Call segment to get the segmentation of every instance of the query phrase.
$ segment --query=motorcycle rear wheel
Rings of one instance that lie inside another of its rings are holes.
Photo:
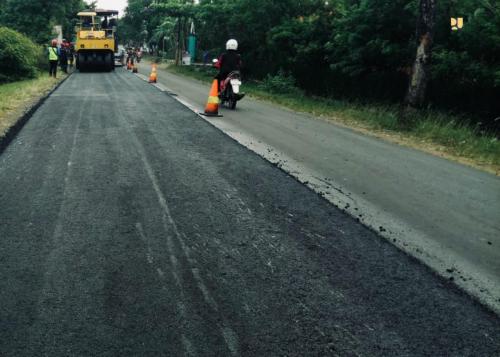
[[[228,83],[227,94],[227,101],[229,109],[234,110],[236,107],[237,100],[235,98],[234,94],[232,90],[231,84]]]

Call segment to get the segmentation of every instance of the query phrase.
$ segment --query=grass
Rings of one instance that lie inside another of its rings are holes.
[[[57,79],[50,78],[46,73],[39,75],[36,79],[24,80],[0,85],[0,98],[2,99],[0,102],[0,138],[4,135],[10,127],[16,123],[16,122],[26,109],[56,85],[63,77],[61,76]]]
[[[245,92],[253,97],[271,102],[296,111],[303,112],[348,126],[354,129],[383,138],[390,141],[409,146],[480,168],[495,174],[500,175],[500,140],[492,133],[480,132],[475,128],[465,124],[465,118],[434,110],[418,112],[412,115],[412,119],[415,124],[410,129],[402,129],[398,121],[400,107],[396,105],[388,105],[362,104],[326,98],[307,96],[302,93],[295,91],[291,93],[274,93],[264,89],[262,83],[252,82],[245,82],[243,86]],[[211,82],[215,73],[211,67],[161,66],[172,72],[194,78],[207,83]]]

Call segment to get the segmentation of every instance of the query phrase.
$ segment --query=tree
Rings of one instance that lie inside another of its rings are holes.
[[[413,65],[411,77],[405,102],[410,108],[418,108],[424,103],[428,81],[430,76],[430,65],[432,50],[436,12],[436,4],[437,0],[420,0],[417,24],[417,33],[418,45],[415,60]],[[404,116],[402,120],[407,120]]]
[[[187,37],[186,35],[188,30],[187,28],[189,24],[189,19],[194,17],[195,12],[194,3],[190,2],[171,0],[165,3],[156,4],[152,7],[158,13],[175,19],[176,23],[175,28],[175,64],[179,65],[181,61],[183,52],[185,48],[185,41]]]
[[[345,0],[333,10],[328,40],[324,49],[330,69],[330,83],[334,84],[329,91],[332,95],[349,99],[353,98],[365,101],[373,100],[392,101],[402,101],[407,88],[407,80],[412,60],[413,44],[411,39],[414,34],[415,18],[416,10],[413,3],[406,0],[374,0],[352,1]]]
[[[54,25],[62,25],[65,36],[69,36],[73,33],[74,21],[78,12],[86,7],[86,3],[82,0],[53,0],[49,2],[45,0],[32,0],[28,1],[22,0],[3,0],[1,5],[2,11],[0,18],[0,24],[18,31],[26,35],[38,43],[45,43],[52,37],[52,30]]]

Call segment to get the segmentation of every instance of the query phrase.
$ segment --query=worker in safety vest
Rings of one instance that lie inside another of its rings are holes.
[[[48,48],[49,60],[49,76],[54,76],[52,77],[56,78],[57,68],[59,56],[57,45],[57,40],[52,40],[51,43],[51,47]]]

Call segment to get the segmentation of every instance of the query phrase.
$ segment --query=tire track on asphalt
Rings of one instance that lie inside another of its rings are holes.
[[[37,335],[40,329],[37,325],[45,321],[50,320],[47,315],[61,312],[60,307],[56,307],[56,311],[48,311],[45,306],[47,301],[52,299],[56,299],[62,295],[62,287],[57,285],[56,276],[65,273],[60,269],[65,267],[60,265],[60,258],[64,255],[62,242],[64,230],[63,226],[63,222],[66,216],[68,195],[69,196],[70,179],[72,172],[72,166],[75,159],[75,149],[78,139],[79,129],[85,109],[89,107],[85,104],[89,102],[88,91],[82,101],[83,102],[78,113],[78,117],[74,129],[71,147],[69,151],[63,183],[64,187],[61,200],[61,203],[51,240],[52,244],[52,249],[48,256],[45,264],[44,283],[40,293],[37,305],[38,316],[30,331],[30,342],[26,345],[31,346],[41,345],[46,349],[57,345],[56,341],[47,341],[43,344],[33,341],[33,335]],[[45,335],[48,340],[49,335],[49,331],[45,330]]]
[[[279,284],[278,279],[283,278],[279,274],[275,274],[275,269],[279,269],[286,259],[283,255],[283,240],[280,239],[281,235],[269,235],[266,229],[255,228],[255,220],[263,221],[256,227],[265,227],[269,223],[261,217],[255,216],[253,210],[258,209],[249,207],[242,198],[247,196],[241,194],[233,182],[228,182],[225,177],[218,172],[212,162],[200,156],[194,151],[187,149],[176,154],[176,156],[186,156],[191,160],[203,161],[204,171],[208,170],[210,177],[217,177],[217,182],[222,179],[222,183],[216,183],[216,190],[225,206],[229,205],[233,208],[228,211],[234,212],[235,224],[241,227],[246,227],[249,231],[243,234],[251,235],[251,242],[252,252],[260,261],[260,265],[268,269],[271,276],[266,278],[275,280]],[[238,249],[229,249],[222,244],[217,237],[209,238],[216,250],[207,254],[220,254],[233,256],[236,252],[241,258],[241,254]],[[259,307],[249,305],[243,295],[240,295],[237,303],[245,313],[244,319],[252,318],[253,312]],[[176,163],[172,169],[177,172],[178,178],[195,174],[189,171],[187,166]],[[165,138],[160,137],[156,131],[150,129],[149,134],[156,137],[157,150],[163,150],[166,155],[170,155],[168,148],[161,145]],[[231,272],[232,276],[238,276],[243,281],[247,280],[249,276],[242,276],[240,271],[235,270],[232,265],[224,265],[224,272]],[[345,296],[338,291],[329,289],[329,293],[336,300],[345,301]],[[301,309],[310,310],[309,306],[300,301],[293,302]],[[248,301],[255,301],[255,292],[246,291],[247,297],[254,296]],[[226,340],[231,340],[233,334],[226,330],[224,334]],[[143,100],[137,98],[141,105],[147,105],[147,100],[142,92]],[[207,303],[213,307],[215,311],[220,310],[207,298]],[[143,121],[141,126],[143,131],[148,126],[148,122]],[[289,212],[285,219],[290,223],[292,216]],[[211,204],[210,200],[198,204],[202,206]],[[342,333],[343,337],[355,335],[347,333]],[[278,266],[274,268],[273,259],[275,259]],[[296,330],[297,335],[301,335],[303,331]],[[200,291],[204,292],[205,288],[200,285]],[[287,258],[296,259],[293,255]],[[193,187],[193,191],[197,191],[197,187]],[[195,260],[190,264],[198,264]],[[184,240],[189,240],[184,234]],[[314,240],[319,237],[311,236]],[[295,324],[294,329],[300,328]],[[352,343],[356,343],[354,337]],[[271,231],[276,230],[271,227]],[[218,288],[221,285],[217,283]]]
[[[161,189],[157,178],[148,159],[144,148],[134,132],[121,107],[117,105],[117,110],[121,113],[120,118],[124,126],[132,140],[141,160],[146,173],[158,200],[158,203],[162,211],[162,222],[166,233],[167,245],[171,253],[174,251],[174,244],[168,232],[170,227],[191,269],[191,275],[193,279],[197,284],[207,305],[221,317],[222,323],[218,323],[219,330],[230,352],[234,356],[239,355],[239,344],[237,335],[232,328],[225,317],[221,313],[217,304],[206,285],[203,278],[196,267],[198,264],[195,258],[191,256],[190,250],[185,243],[183,236],[180,232],[176,223],[172,216],[170,208],[164,195]],[[174,273],[174,278],[182,295],[185,294],[182,282],[175,274],[178,274],[179,268],[176,259],[170,259]],[[139,91],[139,95],[142,96],[144,104],[148,102],[143,92]],[[180,311],[184,311],[185,307],[182,305]],[[184,304],[185,298],[179,303]],[[130,86],[131,90],[136,88]]]
[[[47,273],[43,268],[47,263],[53,244],[51,238],[56,230],[55,222],[60,215],[59,211],[62,206],[66,175],[56,175],[69,169],[66,163],[56,159],[58,149],[68,154],[74,143],[74,139],[63,137],[62,128],[75,125],[75,121],[67,120],[78,116],[79,109],[71,106],[64,115],[52,117],[44,120],[32,120],[24,130],[41,131],[47,123],[55,129],[50,134],[37,136],[34,141],[25,141],[22,135],[14,139],[9,147],[1,154],[0,168],[13,170],[19,174],[16,181],[11,183],[10,188],[17,191],[18,202],[14,203],[17,215],[26,218],[26,224],[8,218],[4,223],[10,222],[12,236],[2,236],[4,249],[0,249],[6,260],[0,259],[8,274],[3,280],[3,293],[12,297],[3,303],[3,319],[18,322],[1,336],[6,340],[17,340],[22,327],[21,321],[31,320],[36,323],[36,318],[41,309],[41,297],[45,284],[43,280]],[[45,114],[49,113],[47,108],[53,98],[47,98],[47,102],[40,106],[33,115],[38,119]],[[37,173],[38,182],[33,191],[29,192],[30,171]],[[26,277],[21,284],[16,284],[18,267],[23,265],[23,271]],[[17,163],[8,161],[17,155],[23,155],[23,160]],[[60,90],[71,87],[69,81],[61,84]],[[24,332],[23,338],[33,341],[35,337]],[[24,253],[13,257],[19,250]],[[19,296],[25,297],[20,301]],[[22,237],[22,241],[15,238]],[[25,348],[30,346],[27,342]],[[38,225],[43,221],[43,226]],[[23,203],[29,202],[29,206]]]
[[[182,289],[181,268],[175,255],[176,248],[172,239],[169,233],[168,227],[162,222],[167,251],[168,251],[168,261],[170,268],[168,272],[171,276],[177,288],[178,297],[176,297],[176,311],[179,315],[182,322],[180,327],[182,331],[180,335],[180,342],[188,356],[197,356],[198,354],[191,340],[186,336],[189,330],[193,328],[190,321],[184,301],[186,300],[184,290]],[[167,295],[172,295],[172,290],[169,286],[167,274],[161,267],[160,263],[163,259],[153,250],[151,241],[145,231],[143,224],[140,222],[136,222],[135,227],[137,235],[144,244],[146,252],[145,253],[146,260],[156,273],[162,290]],[[132,127],[125,118],[127,115],[120,105],[116,105],[115,110],[120,113],[118,120],[122,122],[122,125],[126,132],[133,140],[142,165],[144,169],[141,152],[137,147],[138,140],[135,140],[135,134]],[[131,86],[121,74],[115,73],[120,76],[120,81],[113,76],[108,76],[106,79],[113,89],[126,86],[125,91],[137,92],[137,88]],[[122,139],[119,145],[123,150],[126,145],[125,140]],[[113,92],[116,98],[115,103],[119,101],[119,95]],[[156,191],[153,190],[155,195],[156,198]],[[137,101],[133,102],[137,105]],[[140,103],[145,105],[148,103]]]
[[[164,292],[168,292],[168,286],[165,280],[165,272],[161,268],[155,261],[154,252],[152,251],[151,244],[149,239],[145,233],[142,224],[138,221],[135,226],[139,237],[144,244],[146,248],[146,259],[148,263],[154,268],[158,275],[158,279],[160,280],[161,287]],[[197,356],[199,355],[193,345],[192,341],[188,338],[184,332],[181,335],[181,342],[188,356]],[[184,305],[181,299],[178,303],[177,310],[180,314],[182,320],[186,320],[188,318],[186,314],[186,310]],[[171,272],[178,286],[182,285],[178,279],[178,275],[172,270]],[[172,259],[176,259],[171,255],[171,261],[173,264]]]

